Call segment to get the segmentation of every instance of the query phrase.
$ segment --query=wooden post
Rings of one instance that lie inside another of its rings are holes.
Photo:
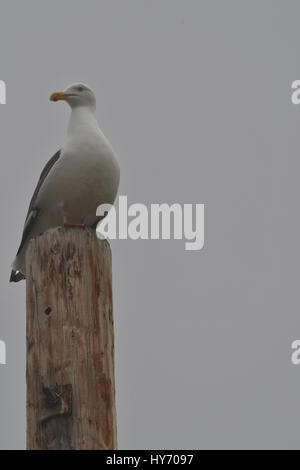
[[[49,231],[30,241],[26,256],[27,324],[27,449],[74,449],[78,450],[97,449],[116,449],[116,425],[114,367],[114,342],[111,273],[111,252],[108,242],[99,240],[91,230],[76,228],[64,228],[60,227]]]

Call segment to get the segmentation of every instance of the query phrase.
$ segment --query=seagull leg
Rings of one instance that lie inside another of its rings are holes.
[[[67,215],[63,205],[62,203],[59,207],[62,218],[64,228],[65,227],[69,227],[67,228],[73,227],[82,228],[86,228],[86,225],[84,224],[76,224],[68,223],[67,220]]]
[[[75,227],[82,228],[86,228],[86,225],[84,224],[73,224],[65,222],[64,223],[64,227]]]

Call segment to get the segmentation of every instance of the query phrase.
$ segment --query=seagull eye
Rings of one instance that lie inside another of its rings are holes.
[[[78,89],[78,91],[82,92],[84,89],[82,86],[80,86],[76,89]]]

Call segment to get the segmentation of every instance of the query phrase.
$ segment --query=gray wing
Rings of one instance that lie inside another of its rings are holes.
[[[47,163],[43,169],[32,197],[30,202],[28,211],[26,217],[23,231],[22,238],[17,254],[18,255],[23,246],[28,235],[31,229],[32,224],[39,210],[36,206],[36,200],[40,189],[42,185],[50,171],[53,166],[59,158],[61,154],[61,149],[55,153],[55,154]]]

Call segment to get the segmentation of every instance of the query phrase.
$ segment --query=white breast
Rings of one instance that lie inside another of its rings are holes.
[[[98,206],[103,203],[113,204],[117,193],[119,182],[119,164],[109,143],[95,123],[95,119],[84,112],[72,120],[72,115],[66,144],[59,159],[51,170],[40,191],[36,204],[47,213],[49,226],[61,224],[61,215],[58,209],[63,206],[69,223],[93,223],[96,219],[96,211]]]

